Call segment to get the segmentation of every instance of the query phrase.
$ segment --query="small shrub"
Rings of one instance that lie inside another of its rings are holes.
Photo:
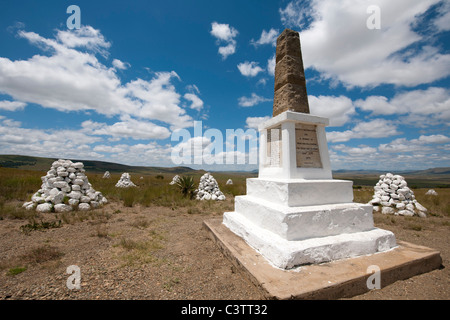
[[[185,176],[181,176],[178,180],[176,184],[181,192],[185,198],[189,197],[189,199],[193,199],[195,195],[195,186],[193,177]]]
[[[32,222],[27,224],[20,227],[20,229],[23,233],[28,234],[32,231],[39,230],[55,228],[59,228],[61,225],[61,220],[49,222],[40,221],[42,222],[37,223],[33,220]]]
[[[156,175],[156,177],[154,178],[159,179],[164,179],[164,176],[162,175]]]
[[[27,268],[25,267],[14,267],[10,269],[9,269],[7,274],[10,276],[14,276],[23,272],[27,270]]]

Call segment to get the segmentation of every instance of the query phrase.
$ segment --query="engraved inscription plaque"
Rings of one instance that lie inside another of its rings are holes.
[[[318,145],[317,134],[315,125],[296,124],[296,157],[297,167],[308,168],[322,168],[322,164]]]
[[[279,127],[280,128],[269,129],[267,132],[267,161],[266,165],[272,167],[280,167],[281,163],[281,128]]]

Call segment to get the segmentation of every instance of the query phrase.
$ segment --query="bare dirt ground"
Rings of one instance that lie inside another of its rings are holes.
[[[76,216],[67,216],[61,227],[23,232],[20,227],[28,221],[7,219],[0,220],[0,299],[150,299],[154,300],[167,299],[187,300],[196,299],[216,300],[265,299],[261,291],[246,278],[221,252],[208,235],[202,224],[205,219],[221,217],[221,213],[193,213],[186,208],[153,207],[124,207],[120,202],[111,202],[95,215],[87,216],[84,221],[79,221]],[[374,290],[352,299],[450,299],[449,247],[450,239],[450,217],[429,217],[425,219],[416,217],[385,216],[375,213],[375,224],[379,227],[393,231],[398,239],[440,250],[444,268],[389,285],[381,290]],[[66,273],[67,266],[77,265],[81,272],[81,289],[68,290],[66,283],[70,275]]]

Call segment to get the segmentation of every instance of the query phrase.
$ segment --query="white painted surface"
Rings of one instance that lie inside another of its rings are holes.
[[[257,226],[242,215],[236,212],[225,212],[223,223],[232,231],[243,238],[247,243],[260,253],[273,265],[279,268],[288,269],[301,265],[310,263],[314,264],[365,255],[386,251],[396,246],[395,236],[392,232],[385,230],[374,228],[368,231],[324,237],[319,237],[297,241],[291,241],[284,239],[268,230]]]
[[[246,195],[248,196],[239,196],[235,198],[235,211],[257,226],[268,230],[287,240],[297,240],[335,235],[342,233],[350,233],[371,230],[373,227],[372,206],[367,204],[349,203],[308,206],[290,207],[272,203],[273,202]]]
[[[353,201],[353,182],[345,180],[317,180],[295,179],[284,179],[286,180],[276,179],[250,178],[246,180],[247,186],[247,195],[263,199],[267,199],[276,204],[291,206],[302,206],[327,204],[348,203]]]
[[[332,174],[327,142],[326,138],[325,127],[328,123],[328,119],[326,118],[295,112],[287,111],[263,123],[259,126],[260,136],[260,147],[261,149],[259,163],[259,178],[288,179],[332,179]],[[295,123],[299,123],[316,125],[317,139],[322,164],[322,168],[305,168],[297,167],[296,154]],[[268,166],[269,161],[267,153],[263,151],[267,149],[267,131],[273,128],[277,128],[281,126],[282,135],[281,148],[282,159],[281,167]]]

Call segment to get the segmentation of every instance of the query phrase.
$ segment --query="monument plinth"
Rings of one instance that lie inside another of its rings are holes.
[[[309,109],[299,36],[298,32],[287,29],[277,38],[273,117],[259,126],[260,139],[259,168],[258,178],[247,179],[247,195],[235,197],[235,212],[225,212],[222,223],[260,253],[273,265],[283,269],[287,269],[306,264],[314,264],[386,251],[396,246],[396,239],[392,232],[373,227],[372,205],[353,203],[352,181],[333,180],[326,138],[325,128],[329,123],[329,119],[309,114]]]
[[[372,205],[353,203],[352,181],[332,179],[332,175],[325,132],[328,122],[327,118],[310,115],[298,32],[286,29],[278,38],[277,45],[273,117],[259,126],[260,140],[259,177],[247,179],[247,195],[235,197],[235,212],[225,212],[222,220],[212,219],[203,223],[211,233],[212,238],[235,265],[247,272],[253,282],[262,288],[269,299],[330,299],[353,296],[370,290],[369,282],[373,276],[372,267],[379,267],[383,287],[399,279],[405,279],[437,268],[443,263],[438,251],[404,242],[397,243],[393,232],[374,227]],[[288,270],[298,266],[295,270]]]

